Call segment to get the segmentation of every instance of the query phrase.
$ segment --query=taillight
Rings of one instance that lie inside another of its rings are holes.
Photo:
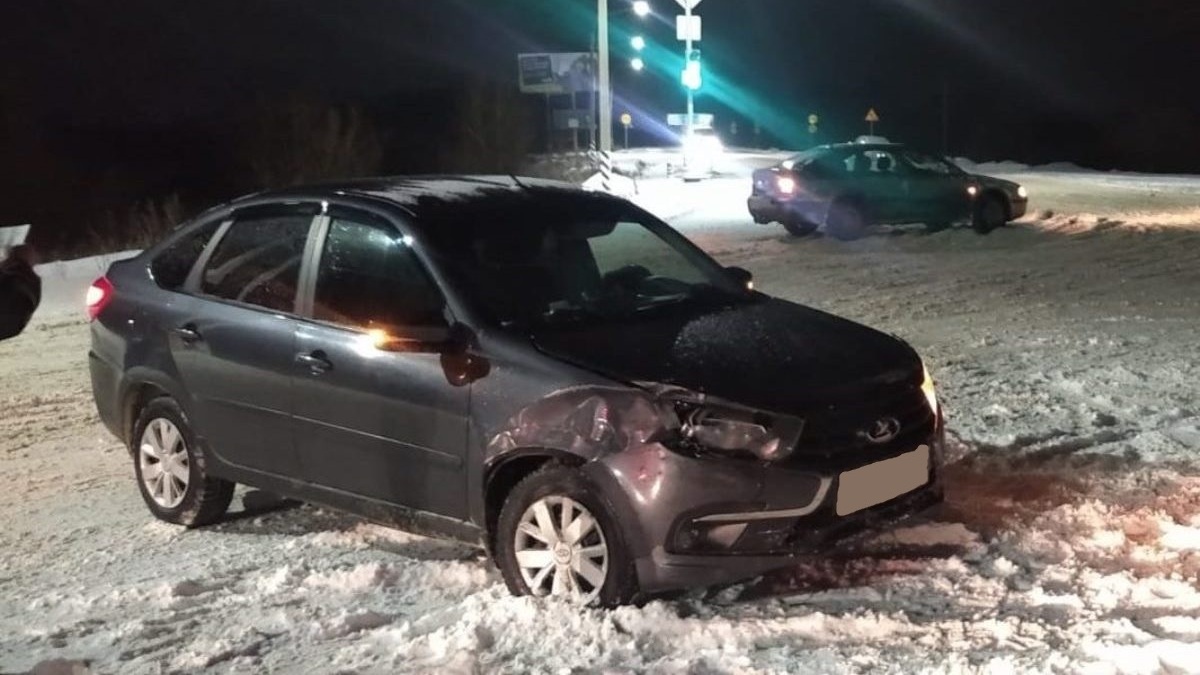
[[[90,320],[94,320],[112,300],[114,295],[114,288],[111,282],[105,277],[99,277],[89,288],[87,292],[85,302],[88,315]]]

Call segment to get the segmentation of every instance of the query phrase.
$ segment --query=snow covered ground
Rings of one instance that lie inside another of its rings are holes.
[[[723,261],[753,270],[760,288],[901,334],[926,356],[947,409],[953,442],[947,505],[927,520],[741,586],[697,592],[614,611],[582,610],[554,602],[509,597],[491,565],[468,547],[415,537],[312,507],[273,504],[260,493],[240,491],[229,521],[191,532],[154,522],[140,503],[127,454],[99,425],[91,403],[86,367],[87,330],[79,310],[83,290],[102,265],[88,260],[46,269],[47,307],[27,334],[0,347],[0,672],[22,671],[50,659],[90,661],[97,672],[548,672],[784,673],[971,672],[1187,673],[1200,671],[1200,179],[1018,169],[1011,176],[1028,184],[1034,198],[1027,221],[982,238],[969,231],[885,230],[853,243],[787,237],[779,227],[753,226],[745,212],[745,176],[685,185],[660,177],[640,181],[638,198]]]

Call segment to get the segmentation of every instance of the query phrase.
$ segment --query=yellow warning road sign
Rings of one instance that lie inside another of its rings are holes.
[[[864,120],[871,123],[876,123],[880,121],[880,117],[874,108],[870,108]]]

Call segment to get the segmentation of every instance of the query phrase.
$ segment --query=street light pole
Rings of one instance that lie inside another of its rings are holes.
[[[608,0],[598,0],[598,41],[599,103],[599,151],[604,152],[611,152],[613,148],[612,119],[612,92],[610,80]]]
[[[692,21],[692,4],[690,1],[682,3],[685,11],[685,23],[687,27],[685,46],[685,68],[691,59],[693,51],[693,34],[691,29]],[[695,110],[694,101],[694,90],[690,87],[685,87],[687,99],[687,114],[684,127],[685,137],[690,136],[694,129]]]

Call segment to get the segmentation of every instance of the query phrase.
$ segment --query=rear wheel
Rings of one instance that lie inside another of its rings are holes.
[[[603,498],[576,469],[550,464],[527,477],[513,488],[502,508],[496,531],[497,561],[508,588],[516,595],[561,597],[579,603],[609,607],[629,603],[636,592],[636,574],[621,532]]]
[[[994,194],[985,194],[977,206],[972,225],[976,232],[983,234],[987,234],[1005,225],[1008,220],[1008,213],[1007,206],[1003,198]]]
[[[818,225],[802,220],[794,219],[782,221],[782,225],[791,236],[801,237],[806,236],[816,232]]]
[[[208,455],[197,440],[183,411],[173,399],[163,397],[151,401],[142,411],[135,426],[131,442],[135,473],[141,495],[152,514],[163,521],[191,527],[211,524],[221,518],[232,500],[235,484],[207,475]]]
[[[856,240],[865,235],[867,224],[866,217],[861,206],[854,202],[842,200],[834,203],[831,207],[827,219],[826,228],[829,234],[837,239],[844,241]]]

